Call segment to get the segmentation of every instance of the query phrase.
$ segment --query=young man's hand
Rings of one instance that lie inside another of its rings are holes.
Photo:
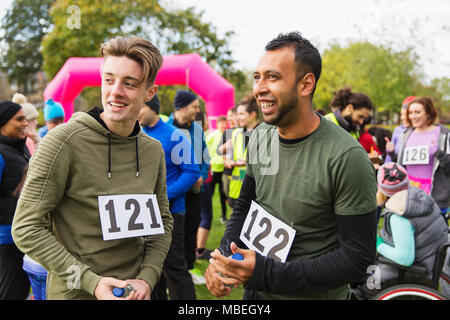
[[[233,241],[230,246],[232,254],[239,253],[245,258],[241,261],[235,260],[230,257],[223,256],[217,249],[211,253],[211,257],[210,262],[212,266],[214,266],[215,271],[220,273],[222,276],[218,274],[215,277],[225,284],[235,286],[247,283],[253,275],[255,264],[256,255],[255,251],[242,249],[238,248],[236,244]]]
[[[125,281],[116,279],[111,277],[102,277],[98,283],[96,288],[94,292],[95,297],[99,300],[150,300],[150,287],[146,281],[139,279],[130,279]],[[114,296],[113,291],[114,287],[120,288],[124,288],[128,285],[132,285],[133,289],[127,297],[123,298]]]

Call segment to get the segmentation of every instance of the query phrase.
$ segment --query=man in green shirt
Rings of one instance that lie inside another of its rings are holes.
[[[249,142],[246,173],[236,208],[229,222],[219,249],[212,253],[211,263],[206,272],[207,287],[214,296],[221,297],[229,294],[231,290],[227,285],[245,285],[245,299],[345,299],[349,297],[349,283],[365,278],[367,267],[375,262],[376,226],[376,181],[373,168],[363,148],[344,130],[313,111],[312,106],[312,97],[321,72],[321,58],[316,48],[299,34],[293,32],[285,35],[281,34],[269,43],[254,72],[254,93],[263,114],[264,123],[257,127]],[[237,253],[243,254],[243,261],[232,260],[229,255]]]

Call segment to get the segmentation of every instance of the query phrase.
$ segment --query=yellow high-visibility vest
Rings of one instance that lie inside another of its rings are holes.
[[[216,129],[207,136],[205,140],[206,140],[206,145],[207,145],[211,160],[210,161],[211,167],[211,171],[214,172],[223,172],[224,170],[224,161],[222,155],[217,154],[217,147],[221,141],[222,139],[223,133],[218,129]]]
[[[242,160],[246,160],[246,148],[244,148],[244,132],[242,128],[238,128],[233,130],[231,140],[232,138],[233,152],[233,161]],[[229,197],[236,200],[239,196],[245,174],[245,167],[234,167],[232,173],[231,179],[229,187]]]
[[[326,118],[331,121],[335,123],[336,125],[340,126],[338,121],[334,113],[329,113],[325,115],[325,119]],[[355,131],[350,131],[349,133],[357,140],[359,139],[359,132]]]

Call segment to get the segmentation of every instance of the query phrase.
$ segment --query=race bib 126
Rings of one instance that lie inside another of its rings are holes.
[[[403,158],[402,164],[405,165],[429,164],[430,161],[429,156],[429,151],[428,146],[415,146],[413,147],[409,147],[405,148]]]
[[[157,201],[156,195],[152,194],[130,194],[126,195],[120,195],[98,196],[99,211],[103,236],[103,240],[110,240],[150,235],[163,234],[164,230],[162,220]]]
[[[292,228],[277,218],[273,216],[256,203],[257,202],[252,201],[250,209],[245,221],[240,235],[240,239],[249,249],[254,250],[262,255],[273,259],[277,261],[285,262],[295,236],[296,230]]]

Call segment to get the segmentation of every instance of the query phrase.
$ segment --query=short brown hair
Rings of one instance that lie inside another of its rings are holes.
[[[255,96],[252,94],[248,94],[242,98],[237,105],[237,106],[241,105],[245,105],[246,107],[246,112],[250,114],[250,113],[255,112],[258,117],[259,113],[259,109]]]
[[[427,116],[427,125],[431,125],[431,124],[435,123],[436,120],[438,115],[438,111],[434,105],[433,100],[429,97],[418,97],[408,103],[406,114],[408,123],[412,128],[412,124],[409,118],[409,110],[411,105],[415,103],[421,104],[424,108],[425,112]]]
[[[221,115],[223,116],[218,116],[217,121],[216,119],[216,123],[218,123],[222,121],[226,121],[226,116],[225,116]]]
[[[105,59],[110,56],[115,56],[120,57],[124,56],[137,62],[143,67],[143,76],[140,82],[146,81],[148,87],[154,83],[158,72],[162,65],[162,61],[163,59],[161,54],[157,47],[147,40],[136,36],[126,38],[118,36],[102,44],[100,49],[100,53]]]

